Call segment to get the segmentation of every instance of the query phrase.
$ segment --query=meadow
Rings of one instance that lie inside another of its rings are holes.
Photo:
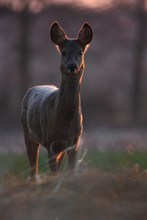
[[[147,150],[136,150],[132,152],[120,151],[101,151],[89,150],[84,154],[86,154],[82,160],[82,164],[81,169],[84,167],[97,169],[105,171],[113,171],[129,169],[134,166],[136,165],[140,167],[140,169],[145,170],[147,169]],[[26,153],[16,154],[18,153],[1,153],[0,156],[0,175],[2,176],[6,173],[12,175],[19,175],[25,178],[25,177],[29,176],[30,170],[30,168],[28,160]],[[41,174],[44,173],[48,175],[50,171],[49,170],[48,160],[47,154],[44,152],[40,154],[39,159],[39,171]],[[61,169],[61,173],[63,170],[64,164],[63,164]],[[63,163],[66,163],[66,157]]]
[[[112,151],[114,150],[105,151],[85,150],[81,152],[76,169],[72,172],[67,169],[67,162],[65,157],[60,173],[56,175],[51,174],[48,165],[48,159],[45,153],[41,153],[39,160],[39,171],[40,175],[39,182],[32,181],[28,179],[30,170],[26,154],[6,153],[0,153],[0,219],[6,220],[9,219],[16,219],[29,220],[36,219],[71,220],[92,219],[129,220],[146,219],[147,209],[147,150],[121,151]]]

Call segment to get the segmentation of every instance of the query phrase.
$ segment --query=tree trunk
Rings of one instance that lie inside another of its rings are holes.
[[[28,64],[29,58],[29,27],[30,17],[29,13],[26,8],[25,11],[24,9],[20,14],[21,25],[20,48],[20,59],[21,77],[21,96],[24,96],[25,93],[28,88],[29,80]]]
[[[144,50],[146,42],[146,13],[144,8],[145,6],[145,0],[137,0],[137,16],[138,22],[137,33],[136,50],[135,48],[134,60],[133,73],[134,77],[133,92],[133,107],[132,105],[133,112],[132,110],[133,116],[133,123],[141,123],[140,113],[141,99],[141,90],[142,82],[143,68],[142,70],[143,63],[142,63],[145,50],[144,52]]]

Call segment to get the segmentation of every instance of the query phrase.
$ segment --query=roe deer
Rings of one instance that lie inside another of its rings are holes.
[[[22,102],[21,113],[21,121],[23,128],[26,147],[29,160],[31,167],[31,175],[34,176],[38,173],[38,165],[39,145],[44,146],[48,151],[50,167],[52,171],[58,171],[66,149],[67,149],[69,167],[73,169],[75,165],[78,142],[82,132],[82,116],[81,107],[80,88],[84,67],[84,55],[88,45],[92,41],[93,34],[91,26],[87,23],[84,24],[81,30],[80,30],[76,39],[69,39],[64,31],[57,22],[52,24],[50,31],[50,36],[53,43],[57,46],[61,56],[61,63],[60,67],[61,73],[61,83],[60,88],[50,85],[37,86],[30,88],[24,97]]]

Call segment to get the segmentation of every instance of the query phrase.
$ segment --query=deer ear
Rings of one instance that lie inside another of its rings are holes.
[[[50,35],[51,39],[54,44],[58,45],[62,44],[66,39],[67,41],[67,37],[64,31],[59,25],[56,21],[55,23],[52,24],[50,31]]]
[[[86,46],[88,44],[92,41],[93,36],[93,32],[91,26],[87,23],[85,23],[79,32],[78,35],[77,39],[84,45]]]

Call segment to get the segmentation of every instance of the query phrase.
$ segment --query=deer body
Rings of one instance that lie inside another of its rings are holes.
[[[80,89],[84,67],[84,54],[86,50],[86,47],[92,39],[92,28],[86,23],[80,31],[77,39],[69,39],[57,23],[54,23],[51,28],[50,32],[52,41],[58,48],[61,54],[61,63],[60,67],[61,73],[61,83],[60,88],[53,86],[37,86],[28,90],[22,102],[21,115],[21,122],[23,127],[25,142],[30,163],[32,169],[31,171],[32,177],[38,173],[38,163],[39,145],[43,146],[47,149],[50,159],[50,167],[52,171],[56,171],[59,169],[64,153],[62,153],[65,149],[69,148],[68,153],[69,168],[74,168],[76,157],[77,145],[82,132],[82,115],[81,106]]]

